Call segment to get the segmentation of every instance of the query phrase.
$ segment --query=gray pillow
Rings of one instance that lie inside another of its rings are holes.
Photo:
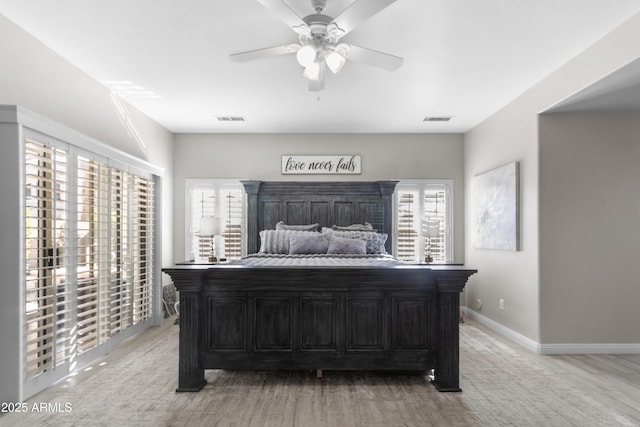
[[[385,244],[388,238],[387,233],[379,233],[371,231],[349,230],[335,230],[324,227],[321,233],[346,238],[366,240],[367,254],[387,254]]]
[[[285,254],[289,253],[289,240],[292,235],[305,234],[317,235],[320,233],[314,232],[291,230],[262,230],[259,234],[261,242],[259,253],[281,254]]]
[[[365,240],[346,238],[340,237],[333,235],[328,235],[329,239],[329,244],[327,254],[367,254],[366,247],[367,242]]]
[[[329,241],[326,235],[306,233],[302,234],[291,235],[289,238],[289,254],[326,254],[329,246]]]
[[[352,224],[348,226],[340,226],[334,225],[331,227],[333,230],[356,231],[377,231],[375,230],[374,230],[372,224],[366,222],[363,224]]]
[[[282,221],[280,221],[276,224],[275,229],[278,230],[285,230],[308,231],[318,231],[319,223],[312,224],[298,225],[290,225],[286,224]]]

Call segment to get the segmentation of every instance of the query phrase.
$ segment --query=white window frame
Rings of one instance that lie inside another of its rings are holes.
[[[424,205],[424,191],[430,187],[443,188],[445,192],[446,206],[445,221],[446,221],[444,233],[445,235],[445,263],[454,262],[454,183],[452,179],[427,179],[423,180],[413,179],[399,179],[394,192],[393,213],[393,226],[394,238],[393,247],[394,255],[398,253],[398,243],[399,231],[398,226],[399,218],[397,218],[398,210],[398,197],[403,187],[414,187],[418,192],[420,199],[418,202],[420,207],[419,210],[423,212],[422,206]],[[414,262],[423,262],[425,258],[425,251],[423,245],[418,245],[418,251]],[[422,237],[419,233],[417,240]]]

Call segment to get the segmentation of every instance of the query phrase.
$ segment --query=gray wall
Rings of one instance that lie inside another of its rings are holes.
[[[545,314],[541,319],[542,342],[547,343],[564,343],[572,341],[582,343],[640,343],[640,309],[640,290],[637,265],[640,252],[640,167],[640,114],[552,114],[540,116],[540,272],[541,302]]]
[[[457,261],[462,262],[464,255],[464,229],[463,225],[464,179],[463,139],[461,134],[176,134],[175,139],[174,168],[174,261],[184,260],[185,254],[185,236],[184,231],[185,209],[185,178],[220,178],[268,180],[342,180],[427,179],[454,179],[454,223],[455,231],[454,254]],[[353,176],[315,176],[281,175],[280,163],[282,155],[289,154],[358,154],[362,156],[362,174]]]

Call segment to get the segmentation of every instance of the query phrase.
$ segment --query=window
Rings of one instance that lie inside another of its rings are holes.
[[[191,179],[186,181],[186,192],[187,196],[186,209],[186,259],[206,260],[213,254],[214,248],[217,256],[231,260],[240,258],[243,254],[244,204],[244,189],[239,180],[201,180]],[[215,242],[213,236],[204,236],[200,234],[201,219],[205,217],[218,217],[221,223],[222,241],[218,240],[218,247],[214,246]]]
[[[107,160],[62,143],[42,142],[35,136],[25,142],[25,333],[26,381],[48,375],[54,380],[73,370],[78,357],[105,343],[129,327],[151,319],[153,314],[153,269],[155,184],[152,177],[134,173],[126,167],[113,167]]]
[[[396,188],[396,232],[395,253],[397,258],[404,262],[424,262],[429,255],[433,262],[440,263],[453,260],[452,235],[452,181],[429,181],[400,181]]]

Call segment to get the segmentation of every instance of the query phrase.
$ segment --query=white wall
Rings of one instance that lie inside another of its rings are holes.
[[[464,200],[463,148],[462,135],[456,134],[178,134],[175,138],[174,165],[174,195],[175,199],[174,218],[175,235],[174,246],[174,259],[178,261],[184,259],[185,178],[231,178],[265,180],[343,180],[428,179],[454,179],[454,221],[455,231],[454,254],[456,261],[463,262],[464,250],[463,204]],[[281,175],[281,154],[358,154],[362,156],[362,174],[355,176],[301,176]]]
[[[162,217],[162,258],[164,266],[171,262],[172,240],[172,153],[173,135],[165,129],[124,102],[125,110],[146,145],[144,150],[126,127],[107,89],[59,56],[0,14],[0,105],[18,105],[123,152],[137,157],[163,169],[162,211],[157,214]],[[19,402],[21,397],[19,386],[21,379],[20,356],[16,347],[21,330],[20,326],[18,280],[4,275],[0,284],[0,341],[3,349],[0,367],[0,402]],[[18,189],[18,169],[11,170],[4,168],[2,172],[2,196],[15,200]],[[0,266],[9,264],[15,251],[13,234],[11,242],[3,235]],[[13,205],[3,207],[2,221],[15,219],[18,208]],[[2,144],[14,143],[17,139],[12,137],[1,140]],[[4,135],[17,134],[17,129],[6,129]]]
[[[540,264],[541,302],[545,315],[541,319],[542,341],[546,343],[564,343],[572,341],[582,343],[640,343],[640,309],[640,290],[637,265],[640,252],[640,167],[640,114],[551,114],[540,116]]]
[[[465,135],[465,186],[469,189],[474,175],[512,161],[521,161],[521,222],[522,250],[518,252],[506,252],[477,249],[473,248],[473,228],[469,193],[466,197],[465,221],[467,233],[465,258],[467,265],[479,268],[479,273],[470,279],[466,293],[466,305],[489,321],[496,322],[523,337],[536,343],[544,342],[546,336],[557,324],[543,323],[546,330],[542,330],[541,320],[552,315],[556,320],[563,319],[563,314],[553,313],[555,307],[547,306],[546,289],[540,286],[541,278],[539,252],[539,236],[548,231],[540,229],[539,223],[546,221],[539,215],[540,167],[538,136],[538,114],[554,104],[640,57],[640,15],[637,15],[546,78]],[[579,295],[574,295],[574,302],[582,301],[578,298],[598,298],[597,293],[591,296],[592,290],[586,290]],[[477,311],[475,303],[478,298],[482,299],[483,309]],[[505,299],[505,307],[502,312],[497,305],[500,298]],[[573,334],[567,334],[565,339],[574,341]],[[576,329],[575,337],[584,336]]]

